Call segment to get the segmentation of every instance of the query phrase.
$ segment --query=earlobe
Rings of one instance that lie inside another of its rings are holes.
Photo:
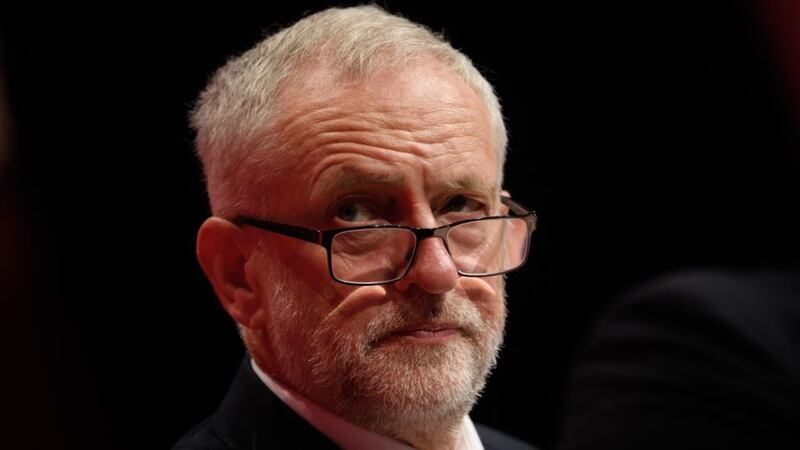
[[[246,327],[253,327],[253,321],[259,316],[260,304],[255,286],[251,284],[246,274],[247,266],[251,253],[249,245],[244,238],[241,228],[226,220],[216,217],[210,217],[202,224],[198,233],[196,247],[196,254],[199,262],[223,307],[236,322]]]

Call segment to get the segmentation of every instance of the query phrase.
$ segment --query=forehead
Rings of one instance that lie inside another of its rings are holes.
[[[276,128],[282,136],[284,156],[280,159],[287,162],[281,182],[299,190],[333,179],[353,186],[364,181],[393,185],[415,182],[424,184],[423,189],[435,189],[437,185],[450,186],[467,183],[491,189],[497,181],[496,151],[488,111],[476,92],[449,69],[434,61],[424,61],[399,70],[384,70],[373,75],[365,81],[348,80],[329,70],[319,69],[309,70],[289,84],[278,99],[284,110],[284,118]]]
[[[278,99],[282,100],[288,115],[297,110],[301,110],[327,100],[336,102],[342,106],[367,101],[376,108],[395,110],[420,107],[420,102],[442,106],[463,106],[486,115],[485,106],[475,91],[469,86],[451,69],[442,63],[432,58],[410,60],[407,65],[397,67],[391,66],[375,70],[364,77],[353,77],[339,70],[323,65],[305,64],[298,68],[297,73],[281,90]]]

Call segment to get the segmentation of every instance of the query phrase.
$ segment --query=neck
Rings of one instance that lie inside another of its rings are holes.
[[[454,450],[458,448],[458,444],[462,441],[460,426],[453,430],[449,430],[445,432],[425,435],[410,433],[407,439],[396,437],[396,439],[407,443],[416,449],[421,450]]]
[[[362,426],[405,443],[419,450],[454,450],[463,439],[465,414],[449,415],[445,417],[432,417],[427,415],[413,419],[406,417],[388,421],[386,417],[367,419],[363,417],[359,418]]]
[[[350,422],[367,429],[407,444],[419,450],[454,450],[464,438],[464,420],[474,403],[474,398],[461,402],[453,402],[446,406],[429,404],[417,405],[399,403],[389,404],[371,399],[362,399],[352,391],[338,392],[329,388],[318,390],[313,390],[314,385],[296,386],[274,370],[275,364],[271,364],[273,353],[262,345],[253,345],[262,341],[248,332],[246,339],[248,349],[259,368],[272,378],[315,402],[320,406]],[[376,406],[383,404],[382,408]]]

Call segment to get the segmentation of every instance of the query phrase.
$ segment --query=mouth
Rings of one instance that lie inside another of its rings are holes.
[[[407,341],[408,343],[421,344],[442,344],[461,335],[462,333],[461,327],[455,324],[445,323],[426,323],[413,325],[396,330],[379,339],[377,343],[379,344],[397,340]]]

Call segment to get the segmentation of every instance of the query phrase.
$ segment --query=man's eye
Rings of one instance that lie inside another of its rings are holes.
[[[473,212],[482,210],[484,207],[483,203],[468,197],[461,195],[457,195],[450,198],[444,208],[444,212]]]
[[[337,218],[347,222],[364,222],[372,220],[375,216],[372,212],[366,205],[355,202],[347,202],[339,205],[336,209],[336,216]]]

